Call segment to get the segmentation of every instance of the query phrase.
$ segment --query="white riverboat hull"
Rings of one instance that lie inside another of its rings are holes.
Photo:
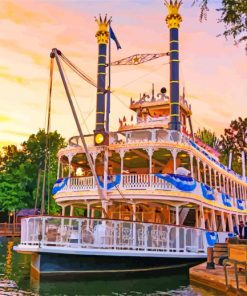
[[[104,275],[115,273],[119,274],[162,271],[180,268],[194,264],[200,261],[205,261],[207,254],[207,247],[218,241],[223,241],[228,233],[217,234],[205,231],[206,230],[170,225],[162,225],[147,223],[141,223],[126,221],[97,219],[39,216],[41,217],[31,217],[22,219],[22,233],[20,245],[14,247],[15,251],[22,253],[31,254],[31,266],[33,277],[48,276],[69,275],[74,274],[95,275],[99,274]]]

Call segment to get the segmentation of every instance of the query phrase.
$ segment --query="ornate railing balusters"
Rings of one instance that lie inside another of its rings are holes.
[[[54,248],[58,247],[66,249],[76,248],[83,249],[113,249],[134,252],[149,252],[166,253],[173,252],[182,253],[196,253],[201,252],[206,254],[203,237],[205,230],[177,226],[146,223],[125,221],[78,218],[60,217],[47,216],[45,217],[22,218],[22,225],[21,246],[34,246]]]

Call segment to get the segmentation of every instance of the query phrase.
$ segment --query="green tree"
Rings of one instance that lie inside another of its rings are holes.
[[[2,155],[0,155],[0,173],[3,172],[9,172],[16,168],[18,166],[22,164],[25,160],[25,156],[22,150],[23,149],[18,149],[17,146],[13,145],[9,145],[2,148]]]
[[[200,129],[199,128],[195,135],[195,136],[201,140],[202,142],[206,144],[212,148],[216,150],[218,150],[218,148],[219,140],[214,132],[205,128],[201,129],[203,130]]]
[[[25,207],[34,208],[37,186],[38,173],[41,172],[41,182],[42,180],[43,171],[44,166],[46,141],[46,134],[44,130],[39,130],[37,134],[32,134],[27,141],[23,142],[19,150],[14,144],[3,148],[3,154],[0,158],[0,209],[12,212],[13,208],[18,209]],[[57,153],[59,149],[65,146],[64,139],[55,131],[48,134],[49,151],[48,154],[48,167],[49,171],[47,175],[47,183],[45,194],[45,199],[47,202],[52,187],[56,179],[57,167]],[[50,199],[51,208],[51,212],[57,212],[58,210],[53,199]],[[38,194],[39,198],[38,207],[40,205],[42,182]]]
[[[232,165],[233,170],[240,174],[242,173],[242,160],[241,155],[242,151],[245,151],[246,156],[247,154],[247,118],[243,119],[240,117],[236,120],[231,121],[230,126],[230,127],[225,129],[223,135],[221,135],[221,139],[219,144],[221,155],[220,159],[223,163],[227,165],[228,160],[230,152],[231,150],[233,154]]]
[[[220,11],[221,15],[218,21],[224,23],[226,28],[223,34],[226,38],[230,36],[234,38],[237,43],[242,42],[247,42],[247,5],[246,0],[220,0],[220,6],[215,10]],[[197,1],[201,8],[200,20],[207,18],[207,14],[209,10],[210,3],[212,3],[212,0],[194,0],[194,5]],[[246,45],[246,51],[247,49],[247,43]]]
[[[30,194],[26,190],[26,184],[30,181],[29,177],[25,174],[26,170],[24,165],[20,165],[19,169],[14,170],[10,173],[0,173],[0,205],[1,211],[5,211],[10,212],[21,209],[22,208],[29,207]]]

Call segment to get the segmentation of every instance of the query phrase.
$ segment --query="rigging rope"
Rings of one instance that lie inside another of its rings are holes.
[[[46,180],[47,164],[48,160],[50,165],[49,157],[48,159],[50,141],[49,137],[50,127],[51,104],[52,87],[53,83],[53,78],[54,60],[52,59],[50,59],[50,75],[49,92],[47,104],[47,113],[46,122],[47,124],[45,134],[46,134],[45,145],[45,152],[44,171],[43,178],[42,191],[41,210],[41,212],[42,216],[45,212],[45,193]],[[48,212],[49,210],[49,204],[50,194],[48,190],[48,192]],[[48,188],[49,190],[49,186],[48,184]],[[48,180],[49,182],[49,177]]]
[[[67,75],[65,70],[61,62],[61,66],[65,77],[67,82],[70,89],[70,93],[71,93],[73,97],[77,107],[79,109],[79,113],[83,122],[82,126],[83,125],[85,125],[85,126],[89,135],[89,132],[90,134],[89,129],[83,116],[77,100],[75,94],[73,90],[70,82]]]
[[[93,86],[97,88],[97,84],[95,83],[93,79],[86,74],[80,69],[76,66],[67,58],[61,53],[61,55],[60,56],[63,61],[77,74],[83,79],[87,82]]]
[[[157,72],[160,68],[160,65],[153,67],[153,71],[140,76],[137,78],[123,85],[112,91],[112,93],[113,93],[124,87],[129,85],[137,81],[142,78],[147,77],[147,76],[152,74],[153,73]],[[168,65],[171,63],[167,62],[169,63],[165,63],[162,65]]]

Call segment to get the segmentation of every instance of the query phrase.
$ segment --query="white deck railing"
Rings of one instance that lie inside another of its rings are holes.
[[[122,175],[120,179],[120,183],[112,186],[110,190],[152,190],[175,191],[181,191],[170,183],[163,179],[158,177],[154,174],[125,174],[127,175]],[[75,177],[69,178],[67,185],[58,192],[69,192],[90,191],[97,191],[97,186],[95,183],[93,176],[88,177]],[[224,205],[222,199],[221,192],[215,189],[214,194],[216,203],[220,205]],[[201,187],[199,181],[193,193],[204,198],[202,192]],[[238,209],[237,207],[236,200],[232,197],[232,206]],[[110,176],[109,183],[114,182],[116,176]]]
[[[68,184],[65,190],[68,191],[76,191],[91,190],[95,190],[98,188],[95,185],[94,177],[92,176],[88,177],[77,177],[69,178]]]
[[[160,178],[159,178],[153,174],[130,174],[126,175],[122,175],[123,180],[122,181],[122,185],[121,183],[120,188],[125,189],[156,189],[171,190],[175,188],[171,185],[171,184]]]
[[[122,175],[120,184],[116,186],[120,189],[154,189],[171,190],[175,189],[174,186],[162,179],[157,177],[153,174],[130,174],[126,175]],[[60,192],[67,191],[78,191],[97,190],[97,185],[95,185],[94,176],[88,177],[75,177],[69,178],[67,186],[60,190]],[[112,189],[113,190],[117,189],[114,186]],[[114,175],[113,178],[114,181]]]
[[[197,253],[206,254],[203,237],[204,235],[204,230],[185,227],[180,227],[172,225],[164,225],[124,221],[95,219],[58,217],[31,217],[27,218],[23,218],[21,222],[21,239],[20,246],[38,246],[42,247],[49,246],[49,248],[56,247],[62,247],[66,249],[75,248],[98,249],[123,250],[131,250],[137,252],[150,251],[163,252],[193,253]]]

